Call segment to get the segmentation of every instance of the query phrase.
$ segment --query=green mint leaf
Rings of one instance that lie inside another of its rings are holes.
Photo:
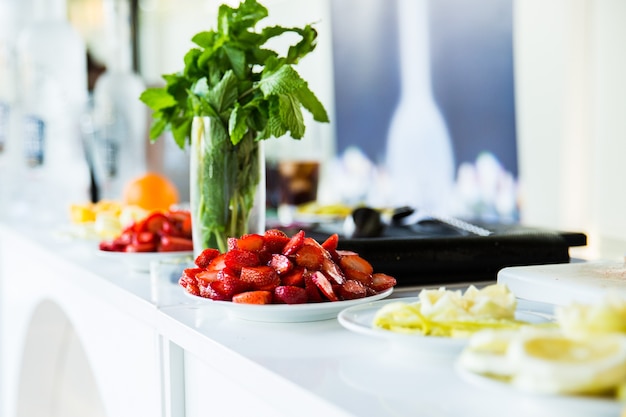
[[[269,98],[269,111],[267,123],[267,130],[266,134],[272,136],[277,137],[281,137],[287,133],[287,128],[283,120],[280,109],[280,101],[279,96],[275,95]]]
[[[297,98],[305,109],[307,109],[312,115],[314,119],[319,122],[324,122],[329,123],[329,118],[327,112],[322,104],[315,95],[309,88],[305,81],[305,85],[300,88],[295,94]]]
[[[209,91],[207,95],[207,100],[216,111],[221,114],[223,112],[228,110],[236,101],[238,97],[238,91],[237,86],[238,82],[237,78],[232,70],[228,70],[224,75],[222,79],[211,89]]]
[[[295,28],[292,30],[296,32],[302,37],[301,41],[294,45],[289,48],[287,55],[287,62],[291,64],[295,64],[299,62],[298,61],[316,48],[316,44],[317,34],[316,30],[312,26],[308,25],[302,30]]]
[[[241,50],[229,45],[224,45],[223,49],[230,62],[233,71],[238,78],[241,79],[245,78],[246,74],[246,58],[245,53]]]
[[[279,97],[279,110],[283,125],[291,132],[292,138],[299,139],[303,137],[305,129],[304,121],[301,109],[301,104],[293,95],[281,94]]]
[[[290,94],[295,92],[307,85],[294,68],[290,65],[281,65],[276,71],[270,72],[264,72],[259,83],[259,87],[266,97],[275,94]]]
[[[150,107],[152,110],[157,111],[166,108],[172,107],[177,105],[177,101],[166,90],[162,88],[149,88],[143,92],[140,96],[140,100]]]
[[[190,133],[191,127],[192,119],[185,117],[180,117],[172,120],[172,133],[175,141],[179,148],[184,149],[188,138]]]
[[[248,130],[247,119],[248,111],[242,107],[236,104],[230,116],[229,123],[229,132],[232,144],[237,145],[243,139]]]

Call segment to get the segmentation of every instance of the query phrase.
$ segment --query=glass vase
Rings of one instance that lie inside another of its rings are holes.
[[[232,144],[224,124],[209,117],[195,117],[192,126],[190,161],[190,204],[192,219],[192,235],[196,257],[204,248],[215,248],[223,252],[228,251],[228,237],[238,237],[250,233],[263,233],[265,228],[265,162],[262,141],[255,141],[252,131],[236,145]]]

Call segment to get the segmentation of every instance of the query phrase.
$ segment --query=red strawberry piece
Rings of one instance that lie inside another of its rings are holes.
[[[281,274],[280,277],[281,285],[286,285],[293,286],[304,287],[305,285],[304,277],[306,269],[302,267],[294,267],[291,271],[285,274]]]
[[[317,286],[314,282],[312,278],[312,274],[307,271],[304,271],[303,277],[305,288],[309,302],[320,302],[324,301],[324,300]]]
[[[303,246],[305,237],[305,231],[301,230],[293,235],[289,242],[285,246],[282,253],[287,256],[293,255],[297,251]]]
[[[225,269],[217,273],[217,279],[208,283],[204,289],[205,294],[200,294],[202,295],[215,300],[231,300],[234,295],[246,290],[248,288],[239,279],[236,275]],[[203,292],[203,286],[200,285],[201,292]]]
[[[386,290],[395,286],[397,282],[395,278],[389,275],[382,273],[374,273],[372,276],[372,283],[371,288],[378,293]]]
[[[181,236],[191,237],[192,232],[191,223],[191,213],[186,210],[173,210],[165,213],[165,214],[171,224],[174,224],[177,230],[180,232]]]
[[[141,232],[136,234],[135,237],[135,243],[154,243],[157,235],[155,233],[146,231],[145,232]]]
[[[329,253],[333,260],[337,260],[338,258],[337,250],[338,242],[338,234],[335,233],[328,237],[321,245],[325,250]]]
[[[337,254],[339,257],[351,255],[358,255],[358,253],[353,251],[345,250],[337,250]]]
[[[191,235],[184,235],[181,229],[180,224],[170,219],[163,222],[162,227],[159,233],[163,235],[172,236],[191,238]]]
[[[145,231],[154,233],[158,233],[162,231],[164,223],[168,221],[167,217],[163,213],[159,212],[154,212],[147,217],[141,222],[137,223],[141,231]]]
[[[358,255],[345,255],[340,257],[339,265],[344,272],[348,270],[355,270],[362,273],[367,275],[371,275],[374,271],[372,265],[366,260]]]
[[[171,236],[163,235],[161,237],[160,244],[157,251],[163,252],[184,251],[189,251],[193,250],[193,240],[185,238],[176,236]]]
[[[125,252],[154,252],[158,249],[156,244],[152,242],[147,242],[149,243],[132,243],[125,246],[124,251]]]
[[[203,271],[203,269],[199,268],[188,268],[184,269],[179,280],[180,284],[185,287],[187,283],[196,283],[196,276],[198,273]]]
[[[294,266],[291,260],[287,256],[280,254],[273,254],[268,264],[270,266],[280,275],[286,274],[293,270]]]
[[[274,295],[273,299],[275,303],[296,304],[302,304],[308,301],[307,291],[303,288],[294,286],[279,286],[274,289]]]
[[[228,251],[225,255],[224,262],[227,267],[236,272],[240,272],[243,267],[257,266],[261,263],[257,254],[253,252],[238,249],[234,249]]]
[[[195,265],[201,268],[206,268],[214,258],[221,254],[218,249],[212,248],[206,248],[195,258]]]
[[[323,248],[311,245],[304,245],[295,252],[295,260],[296,264],[300,266],[305,267],[310,270],[321,270],[323,263],[326,259],[323,252]]]
[[[218,280],[218,275],[220,271],[214,270],[202,270],[196,274],[195,277],[196,281],[201,285],[208,285],[209,282],[212,282]]]
[[[269,266],[262,265],[258,266],[242,267],[240,277],[241,282],[245,284],[247,288],[250,288],[256,290],[272,290],[280,284],[280,279],[274,270],[274,269]]]
[[[337,301],[339,300],[333,289],[331,284],[327,277],[323,273],[319,271],[312,272],[311,278],[312,280],[320,291],[328,300],[333,301]]]
[[[262,235],[256,234],[247,234],[240,237],[237,241],[237,246],[239,249],[246,250],[254,252],[257,252],[263,249],[264,243],[264,239]]]
[[[103,241],[99,243],[99,249],[105,251],[121,252],[124,251],[126,245],[122,245],[117,243],[113,240],[109,241]]]
[[[345,278],[343,273],[338,265],[330,259],[324,259],[322,266],[322,271],[337,284],[341,285],[345,282]]]
[[[187,283],[186,287],[185,288],[188,293],[198,296],[202,295],[201,294],[199,287],[199,286],[193,283]]]
[[[338,287],[338,292],[341,298],[345,300],[349,300],[354,299],[363,298],[367,296],[367,287],[358,281],[348,279],[345,283]]]
[[[130,230],[125,230],[117,237],[113,240],[113,243],[117,246],[121,246],[123,247],[132,243],[133,243],[134,235],[134,231]]]
[[[226,254],[220,254],[218,255],[212,259],[206,268],[206,269],[211,270],[218,271],[223,269],[226,268],[225,260]]]
[[[250,291],[239,293],[232,297],[232,302],[236,303],[255,304],[268,304],[272,303],[272,291],[256,290],[258,291]]]
[[[276,229],[270,229],[265,232],[263,236],[264,242],[264,247],[268,252],[273,253],[282,253],[284,248],[290,239],[283,231]]]
[[[340,257],[339,265],[347,279],[355,280],[360,282],[367,286],[371,286],[372,282],[372,278],[373,268],[370,263],[358,255],[346,255]]]
[[[229,237],[227,240],[227,251],[238,249],[237,242],[237,238],[233,237]]]

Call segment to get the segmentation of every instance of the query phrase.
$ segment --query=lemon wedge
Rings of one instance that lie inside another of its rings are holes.
[[[516,364],[517,369],[511,380],[512,384],[520,389],[528,391],[555,394],[597,394],[612,390],[626,379],[626,336],[614,333],[597,334],[592,337],[576,338],[567,336],[560,331],[522,332],[516,338],[512,339],[507,350],[508,360]]]

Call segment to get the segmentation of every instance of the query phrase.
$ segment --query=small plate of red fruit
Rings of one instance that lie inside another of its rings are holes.
[[[195,259],[195,266],[184,270],[179,281],[188,296],[205,304],[226,306],[232,316],[247,320],[271,322],[298,322],[334,319],[340,311],[351,306],[384,298],[391,294],[396,283],[395,278],[384,273],[376,272],[370,263],[355,252],[338,250],[338,235],[332,235],[321,244],[301,230],[290,237],[279,229],[271,229],[262,234],[251,234],[229,239],[227,252],[222,253],[215,249],[204,249]]]
[[[181,210],[176,211],[154,212],[144,218],[125,227],[120,235],[112,239],[100,241],[98,254],[103,257],[120,261],[128,265],[131,269],[139,271],[149,271],[151,262],[157,260],[188,257],[192,260],[193,252],[193,244],[191,234],[191,217],[189,211]]]

